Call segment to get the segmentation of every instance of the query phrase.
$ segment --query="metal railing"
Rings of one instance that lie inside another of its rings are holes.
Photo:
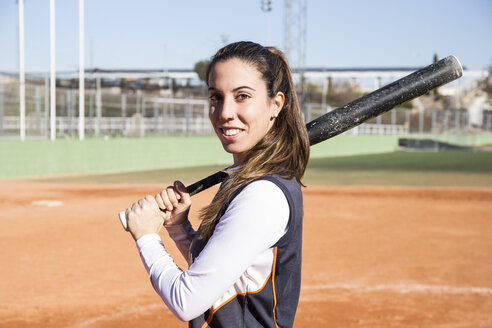
[[[135,136],[158,135],[206,135],[214,133],[208,119],[208,103],[206,99],[178,98],[171,98],[154,95],[145,95],[140,92],[130,93],[122,93],[118,90],[97,93],[92,89],[87,89],[85,97],[85,135],[109,135]],[[413,133],[434,134],[492,133],[492,108],[486,108],[478,119],[474,117],[472,121],[467,110],[455,110],[409,109],[397,108],[348,131],[347,134],[392,134],[396,135]],[[49,137],[49,106],[47,88],[43,85],[26,85],[26,137]],[[56,126],[57,136],[61,137],[78,135],[78,90],[58,88],[57,93],[57,115]],[[14,84],[0,84],[0,137],[14,137],[19,135],[20,124],[18,100],[18,90]],[[331,110],[329,106],[311,103],[304,108],[305,122],[310,121]]]

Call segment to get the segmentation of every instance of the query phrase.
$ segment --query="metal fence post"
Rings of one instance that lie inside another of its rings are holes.
[[[4,105],[4,86],[2,85],[0,85],[0,134],[3,134],[3,130],[4,112],[5,114]]]
[[[422,134],[423,134],[424,130],[424,109],[420,109],[419,112],[419,133]]]
[[[101,131],[101,125],[102,109],[102,105],[101,84],[101,78],[97,76],[96,81],[96,116],[95,135],[100,135]]]
[[[168,134],[169,115],[169,108],[168,103],[165,102],[163,105],[163,132],[164,134]]]
[[[432,114],[431,129],[431,133],[434,134],[437,132],[435,130],[436,118],[437,113],[435,109],[434,111],[433,109]]]
[[[90,89],[89,94],[89,111],[88,115],[90,124],[88,129],[94,134],[94,126],[93,122],[94,110],[94,90],[92,89]]]
[[[140,137],[144,137],[145,135],[145,116],[146,112],[145,103],[145,98],[143,97],[141,97],[141,122]]]
[[[121,96],[121,107],[122,113],[121,111],[122,121],[122,134],[124,134],[126,129],[126,115],[127,117],[126,110],[126,105],[127,101],[126,97],[126,93],[122,93]]]
[[[446,110],[444,113],[444,134],[448,134],[449,126],[449,111]]]
[[[153,101],[154,121],[154,133],[158,134],[158,106],[157,97],[154,97]]]
[[[307,104],[306,113],[306,122],[310,122],[311,120],[311,104],[309,103]]]
[[[203,112],[204,122],[209,122],[208,121],[209,106],[208,103],[205,103],[204,106]],[[207,129],[207,127],[206,123],[204,123],[204,133]]]
[[[67,89],[66,92],[66,109],[67,114],[69,134],[70,136],[73,135],[73,127],[72,102],[72,97],[71,89]]]
[[[41,93],[40,86],[36,86],[35,89],[35,114],[36,122],[38,133],[42,132],[41,131],[42,122],[41,117]]]
[[[405,113],[405,122],[407,123],[408,129],[408,133],[412,132],[411,131],[411,127],[410,124],[411,126],[410,115],[410,110],[406,110]]]
[[[460,116],[459,118],[460,113],[459,111],[455,111],[455,129],[456,133],[459,133],[460,127]]]
[[[45,126],[45,130],[46,131],[45,135],[48,139],[49,135],[50,121],[50,117],[49,108],[50,110],[49,103],[50,92],[49,85],[49,74],[45,74],[45,91],[44,100],[45,120],[46,123]]]
[[[191,106],[190,102],[187,102],[185,105],[185,113],[186,131],[186,135],[189,136],[190,134],[190,125],[191,117],[190,119],[191,113]]]

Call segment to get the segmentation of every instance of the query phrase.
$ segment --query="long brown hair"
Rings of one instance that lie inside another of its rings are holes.
[[[251,149],[247,153],[244,161],[222,185],[210,205],[200,211],[202,221],[200,239],[207,239],[211,234],[215,226],[215,220],[225,203],[236,189],[260,177],[271,174],[276,174],[288,179],[294,178],[302,185],[301,179],[304,175],[309,157],[309,140],[293,81],[291,71],[285,57],[281,51],[273,47],[265,47],[252,42],[243,41],[230,44],[219,50],[214,56],[207,70],[206,77],[207,85],[210,72],[218,62],[224,62],[231,59],[236,58],[250,64],[258,70],[266,84],[268,96],[272,99],[278,92],[282,92],[285,98],[283,107],[271,128],[264,137]]]

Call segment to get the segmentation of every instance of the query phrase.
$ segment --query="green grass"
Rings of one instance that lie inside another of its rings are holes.
[[[101,183],[120,182],[128,182],[133,183],[144,182],[168,183],[177,177],[188,183],[198,180],[232,163],[231,155],[225,152],[215,136],[158,136],[142,138],[89,138],[83,141],[75,139],[59,139],[53,142],[48,140],[28,140],[23,142],[14,140],[0,140],[0,179],[9,179],[35,177],[42,178],[72,175],[71,181],[89,181]],[[372,185],[424,185],[428,183],[442,185],[479,186],[491,186],[490,178],[492,163],[489,153],[474,152],[418,153],[397,152],[397,143],[399,136],[354,136],[342,135],[311,147],[311,159],[305,183],[312,184],[351,185],[355,184]],[[490,144],[492,139],[491,135],[408,136],[414,138],[433,138],[456,144],[477,146]]]
[[[427,152],[394,152],[390,153],[313,159],[311,159],[304,181],[306,185],[341,185],[394,186],[465,187],[471,187],[492,188],[492,153],[452,152],[431,153]],[[44,179],[39,179],[35,181],[67,182],[76,183],[155,183],[168,185],[178,178],[187,184],[192,183],[213,173],[224,167],[219,165],[189,168],[153,170],[110,174],[102,174]]]
[[[305,180],[308,185],[338,185],[423,186],[466,187],[492,187],[492,152],[402,152],[398,151],[384,154],[315,159],[311,159]]]
[[[14,141],[10,140],[0,140],[0,179],[84,173],[100,173],[123,172],[164,168],[198,166],[225,163],[229,161],[231,156],[223,151],[222,147],[216,137],[212,136],[186,137],[177,137],[116,138],[91,138],[81,141],[74,139],[60,139],[55,141],[43,140]]]
[[[0,179],[9,179],[23,177],[34,177],[86,173],[86,174],[97,173],[127,172],[171,168],[192,167],[212,165],[226,166],[232,162],[232,156],[224,151],[216,136],[156,136],[141,138],[89,138],[83,141],[75,139],[59,139],[55,141],[43,140],[28,140],[23,142],[16,140],[0,140]],[[340,136],[312,147],[312,158],[317,158],[329,156],[342,156],[366,153],[377,153],[393,151],[397,148],[397,136]]]
[[[310,170],[319,170],[366,171],[433,171],[440,172],[445,171],[449,172],[476,173],[492,173],[492,152],[459,152],[455,151],[443,152],[407,152],[400,151],[390,153],[363,155],[347,157],[340,157],[312,159],[309,163]]]

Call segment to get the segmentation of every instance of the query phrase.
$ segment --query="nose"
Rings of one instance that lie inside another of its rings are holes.
[[[216,114],[221,121],[229,121],[233,119],[234,119],[235,111],[235,106],[234,101],[229,98],[231,97],[225,97],[221,103],[217,105],[215,109],[216,113]]]

